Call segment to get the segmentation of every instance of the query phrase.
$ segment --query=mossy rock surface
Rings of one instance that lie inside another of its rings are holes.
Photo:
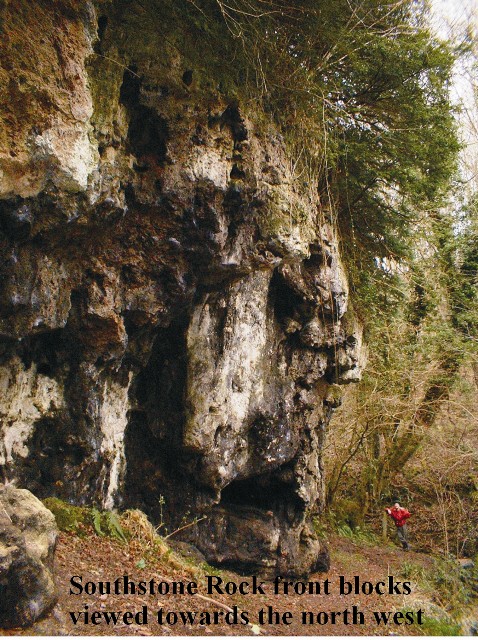
[[[81,507],[72,505],[57,498],[53,497],[43,500],[43,504],[53,513],[58,527],[61,531],[75,533],[81,536],[92,530],[99,536],[113,538],[122,542],[126,542],[129,536],[128,532],[124,530],[117,513],[113,511],[100,511],[94,507]]]
[[[58,528],[62,531],[79,533],[81,530],[81,525],[84,525],[88,523],[89,509],[72,505],[54,497],[43,499],[43,504],[54,514]]]
[[[336,384],[331,384],[327,392],[324,402],[328,405],[335,408],[338,407],[342,404],[344,393],[343,389],[340,385]]]

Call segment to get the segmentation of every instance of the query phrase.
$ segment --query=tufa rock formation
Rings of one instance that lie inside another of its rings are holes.
[[[9,486],[0,485],[0,627],[7,628],[29,626],[52,607],[57,602],[52,575],[53,556],[58,532],[53,514],[36,498],[28,491]]]
[[[334,224],[315,191],[294,174],[294,163],[278,130],[236,99],[227,100],[208,75],[207,62],[187,56],[164,31],[174,29],[168,3],[149,17],[140,2],[89,3],[66,0],[26,2],[2,5],[0,141],[0,241],[2,250],[0,304],[0,470],[42,497],[54,495],[77,503],[94,502],[105,508],[137,506],[165,519],[170,530],[204,514],[209,517],[183,532],[212,562],[255,572],[301,575],[327,564],[327,553],[315,537],[310,523],[323,501],[321,450],[328,418],[340,399],[337,385],[358,380],[361,366],[361,333],[348,304],[347,280],[340,261]],[[185,52],[192,45],[182,33]]]

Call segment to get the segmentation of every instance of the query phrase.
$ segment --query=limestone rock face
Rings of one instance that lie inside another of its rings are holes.
[[[56,602],[55,589],[51,572],[57,535],[57,530],[53,514],[44,507],[40,501],[28,491],[9,486],[0,485],[0,627],[6,628],[29,626],[51,608]]]
[[[2,92],[0,150],[0,242],[4,258],[0,265],[0,474],[15,477],[41,497],[53,495],[82,503],[93,501],[105,507],[138,506],[167,519],[171,529],[204,514],[208,517],[183,534],[213,561],[257,571],[305,574],[326,557],[310,526],[324,499],[321,454],[325,428],[338,398],[330,386],[359,380],[363,359],[360,329],[352,313],[334,225],[316,190],[297,178],[282,135],[239,102],[217,92],[200,61],[194,69],[160,29],[175,29],[165,3],[160,28],[139,2],[84,3],[62,0],[32,4],[24,0],[0,8],[3,29],[0,86]]]

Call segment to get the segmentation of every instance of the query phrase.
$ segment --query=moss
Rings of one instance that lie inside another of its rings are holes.
[[[314,240],[316,233],[315,219],[310,214],[303,200],[301,200],[288,184],[269,190],[262,214],[258,218],[257,222],[264,237],[269,237],[272,243],[276,245],[277,250],[286,254],[291,253],[300,253],[307,257],[309,244]]]
[[[120,89],[124,72],[127,67],[120,62],[104,58],[98,55],[94,55],[90,60],[88,66],[89,87],[91,92],[94,107],[93,112],[92,121],[99,132],[104,132],[112,129],[114,124],[117,120],[118,113]]]
[[[74,533],[81,536],[93,531],[98,535],[113,538],[126,543],[127,537],[118,517],[115,512],[107,511],[102,512],[94,507],[81,507],[70,504],[54,497],[43,499],[43,504],[53,513],[58,527],[62,532]]]
[[[363,521],[360,504],[355,500],[344,498],[336,501],[334,505],[334,516],[338,527],[349,527],[353,532]]]
[[[421,635],[430,636],[456,636],[463,635],[461,625],[448,618],[444,618],[438,619],[427,616],[424,616],[422,625],[417,626]]]
[[[51,511],[55,517],[58,528],[62,531],[79,533],[88,521],[89,511],[87,508],[75,506],[65,502],[57,498],[51,497],[44,500],[43,501],[44,506]]]
[[[109,61],[105,66],[106,77],[101,69],[96,72],[108,83],[108,72],[116,74],[118,69],[122,76],[121,66],[133,68],[148,86],[166,87],[168,96],[175,94],[176,98],[203,95],[209,99],[221,93],[228,100],[240,98],[243,74],[238,71],[238,58],[241,54],[238,44],[232,40],[222,20],[217,20],[206,12],[199,11],[186,0],[151,0],[145,3],[132,3],[128,0],[119,0],[112,5],[97,1],[98,15],[107,17],[106,26],[103,30],[101,41],[96,43],[96,52],[92,60],[92,66],[97,67]],[[190,73],[190,79],[187,84],[183,81],[185,71]],[[220,56],[216,55],[219,50],[224,53]],[[116,62],[117,70],[112,69]]]
[[[336,384],[331,384],[327,391],[327,394],[324,400],[324,403],[332,407],[337,407],[341,405],[344,393],[343,389],[340,385]]]

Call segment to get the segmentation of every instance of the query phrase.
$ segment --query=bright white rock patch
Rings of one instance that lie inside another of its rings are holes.
[[[108,477],[103,507],[111,510],[114,506],[114,499],[119,487],[126,465],[124,446],[124,436],[128,421],[127,415],[129,408],[129,399],[128,395],[132,374],[130,372],[127,386],[124,387],[115,382],[107,381],[104,386],[103,397],[103,402],[100,409],[100,427],[103,434],[103,439],[101,447],[101,453],[112,461]]]
[[[13,461],[13,456],[27,457],[29,453],[27,443],[34,429],[36,421],[50,414],[60,408],[64,402],[62,389],[57,381],[44,375],[37,373],[36,366],[32,365],[29,369],[25,369],[19,358],[15,358],[14,362],[7,366],[0,367],[0,466]]]

